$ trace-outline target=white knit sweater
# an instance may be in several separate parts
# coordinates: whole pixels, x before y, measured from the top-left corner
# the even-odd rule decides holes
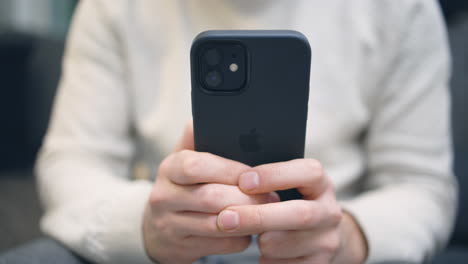
[[[381,261],[423,261],[444,245],[451,230],[456,204],[456,183],[451,171],[448,80],[449,74],[449,58],[446,36],[440,13],[434,0],[130,0],[85,0],[80,2],[69,37],[61,82],[50,127],[39,158],[37,168],[40,193],[46,211],[41,223],[43,231],[61,241],[78,253],[99,263],[150,263],[143,246],[141,228],[143,210],[152,186],[151,180],[140,180],[146,175],[155,176],[158,164],[173,148],[187,120],[191,117],[190,94],[189,51],[192,39],[201,31],[209,29],[294,29],[302,32],[309,38],[313,51],[306,156],[320,160],[335,183],[343,205],[359,222],[369,242],[369,264]]]

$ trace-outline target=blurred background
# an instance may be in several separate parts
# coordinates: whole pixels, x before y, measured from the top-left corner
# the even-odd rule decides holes
[[[66,34],[74,8],[77,0],[0,0],[0,158],[0,252],[6,249],[39,236],[38,221],[40,214],[40,207],[37,198],[32,170],[36,154],[47,127],[51,105],[60,74],[60,66]]]
[[[37,196],[32,169],[36,154],[46,130],[52,103],[60,74],[61,60],[67,31],[77,0],[0,0],[0,176],[0,252],[41,236],[38,226],[41,211]],[[452,113],[454,140],[454,149],[455,159],[454,170],[460,182],[460,205],[456,228],[448,250],[438,258],[440,263],[468,263],[468,109],[467,105],[468,101],[468,0],[440,0],[447,24],[453,57],[453,75],[451,83],[453,107]]]

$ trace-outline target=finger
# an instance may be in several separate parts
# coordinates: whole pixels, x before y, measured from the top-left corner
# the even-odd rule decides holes
[[[194,146],[193,127],[193,122],[192,120],[187,123],[183,133],[183,135],[179,142],[178,143],[175,149],[176,152],[186,149],[190,150],[194,150]]]
[[[177,234],[183,237],[195,236],[196,237],[208,237],[212,238],[231,237],[238,237],[246,235],[233,234],[220,231],[217,226],[217,214],[204,213],[196,212],[176,212],[171,218],[171,223],[176,231]]]
[[[305,258],[286,259],[281,259],[267,258],[262,256],[261,258],[260,256],[259,263],[262,264],[309,264],[314,262],[309,262],[309,260]]]
[[[243,234],[258,234],[267,231],[297,230],[317,228],[329,225],[336,225],[341,219],[341,209],[337,206],[328,206],[328,204],[315,201],[296,200],[259,205],[254,205],[236,206],[230,207],[222,211],[218,216],[217,223],[219,229],[228,232]]]
[[[188,185],[190,186],[173,184],[165,188],[161,188],[159,192],[155,192],[150,198],[150,202],[153,208],[169,208],[173,211],[192,211],[208,213],[218,213],[222,210],[230,206],[251,205],[262,204],[271,202],[278,198],[274,197],[274,194],[261,194],[249,195],[244,193],[236,186],[220,184],[210,184]]]
[[[239,178],[239,186],[245,193],[263,193],[281,190],[296,188],[304,195],[317,197],[327,189],[329,183],[319,162],[311,159],[298,159],[290,161],[261,165],[253,168],[243,173]]]
[[[251,243],[251,236],[245,236],[243,237],[228,237],[222,238],[200,237],[191,237],[185,238],[184,244],[186,245],[186,250],[193,250],[194,254],[198,254],[199,258],[206,256],[213,255],[220,255],[236,253],[241,252],[248,248]],[[185,250],[180,252],[186,253]]]
[[[336,250],[338,249],[341,244],[338,232],[335,228],[328,228],[321,230],[316,230],[282,231],[266,232],[258,236],[258,243],[262,256],[267,258],[282,259],[298,258],[308,256],[312,256],[318,254],[325,254],[334,255]]]
[[[197,152],[189,150],[183,150],[183,151],[173,154],[161,164],[168,178],[173,182],[177,184],[186,185],[205,183],[215,183],[233,185],[237,186],[239,177],[239,175],[250,168],[250,167],[239,162],[223,158],[209,153]]]
[[[263,257],[264,256],[260,257],[259,262],[261,264],[305,264],[326,263],[331,263],[329,257],[320,255],[319,256],[309,257],[292,258],[288,259],[275,259]]]
[[[192,211],[212,213],[218,213],[224,209],[231,206],[254,205],[264,204],[270,202],[271,198],[270,194],[247,195],[240,191],[239,187],[221,184],[202,184],[204,185],[190,186],[183,188],[185,192],[183,198],[179,199],[175,199],[175,207],[181,208],[177,211]],[[181,203],[178,206],[176,203]]]
[[[310,230],[304,231],[272,231],[263,233],[258,236],[258,245],[261,253],[263,257],[274,259],[283,259],[298,258],[312,254],[314,249],[310,247],[311,241],[314,238],[315,232]]]

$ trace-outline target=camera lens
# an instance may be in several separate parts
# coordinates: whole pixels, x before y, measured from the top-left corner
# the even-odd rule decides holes
[[[209,71],[205,78],[205,82],[208,87],[213,88],[218,87],[222,82],[222,76],[220,72],[216,71],[211,71],[210,73]]]
[[[209,49],[205,52],[204,56],[205,60],[208,65],[213,66],[218,65],[221,61],[221,54],[218,49],[212,48],[214,49]]]

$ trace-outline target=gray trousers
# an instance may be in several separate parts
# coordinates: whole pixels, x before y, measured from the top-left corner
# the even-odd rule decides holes
[[[28,243],[0,254],[0,264],[92,264],[92,263],[78,256],[61,244],[50,238],[41,238]],[[255,255],[256,247],[255,242],[244,254],[237,254],[222,256],[210,256],[196,262],[196,264],[232,264],[236,263],[249,264],[258,263],[258,258],[251,255]]]
[[[32,241],[26,244],[10,250],[0,255],[0,264],[74,264],[91,264],[73,253],[62,245],[54,240],[47,238],[43,238]]]
[[[53,239],[47,238],[43,238],[32,241],[26,244],[10,250],[4,253],[0,253],[0,264],[92,264],[92,263],[81,258]],[[245,264],[258,263],[258,259],[249,254],[232,254],[234,255],[218,256],[211,256],[196,262],[202,264],[235,264],[233,263]],[[466,259],[466,251],[465,253],[452,256],[452,258],[448,258],[444,256],[431,264],[445,263],[443,264],[454,263],[465,263]],[[404,264],[401,262],[394,261],[396,262],[386,262],[380,264]],[[256,247],[255,242],[247,251],[255,251]],[[411,263],[403,263],[407,264]]]

